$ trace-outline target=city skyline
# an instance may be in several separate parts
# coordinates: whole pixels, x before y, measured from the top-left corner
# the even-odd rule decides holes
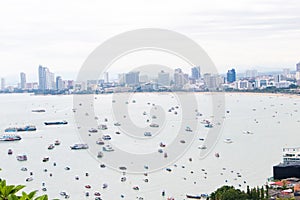
[[[7,2],[1,2],[0,15],[3,19],[0,23],[2,28],[0,35],[2,42],[0,46],[1,66],[0,71],[1,77],[6,77],[8,83],[15,80],[13,72],[18,71],[24,71],[27,75],[28,80],[35,78],[33,74],[28,74],[40,63],[49,65],[54,72],[70,79],[75,79],[76,74],[87,57],[98,45],[117,34],[134,29],[152,27],[174,30],[187,36],[196,41],[208,54],[212,58],[220,73],[226,73],[228,66],[238,68],[240,72],[250,68],[262,71],[272,71],[283,68],[293,68],[295,63],[299,62],[300,42],[299,26],[300,20],[300,2],[292,0],[282,1],[253,0],[237,1],[222,1],[204,2],[194,0],[188,3],[179,1],[166,2],[152,1],[144,4],[135,0],[131,2],[136,6],[123,2],[109,2],[104,6],[99,2],[93,2],[86,4],[78,2],[70,7],[71,1],[62,2],[56,1],[50,3],[45,6],[30,0],[29,2],[22,2],[11,4]]]

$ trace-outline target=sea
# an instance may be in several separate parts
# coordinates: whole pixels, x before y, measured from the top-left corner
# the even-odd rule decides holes
[[[37,131],[10,133],[20,135],[22,140],[9,142],[0,141],[0,178],[6,179],[8,184],[17,184],[26,185],[25,192],[37,190],[37,195],[47,194],[52,199],[95,199],[99,194],[102,199],[114,200],[121,199],[136,199],[157,200],[171,198],[185,200],[187,194],[195,195],[208,194],[223,185],[231,185],[242,190],[248,186],[253,187],[264,185],[272,175],[272,167],[282,161],[282,148],[287,147],[299,147],[300,109],[300,98],[297,96],[278,94],[226,93],[214,100],[219,93],[132,93],[130,94],[64,95],[0,94],[0,136],[7,133],[3,131],[9,127],[36,126]],[[114,151],[103,151],[103,146],[96,144],[97,139],[104,135],[111,135],[111,140],[104,142],[112,147]],[[71,150],[70,145],[87,143],[90,149]],[[43,122],[67,120],[68,124],[47,126]],[[20,154],[27,154],[28,161],[17,161],[16,156]],[[55,145],[54,149],[47,148],[57,140],[61,141],[59,145]],[[45,112],[31,112],[36,109],[45,109]],[[99,125],[106,125],[107,129],[100,130]],[[103,154],[102,158],[96,157],[100,150]],[[88,132],[92,127],[99,132]],[[13,154],[8,156],[8,149],[12,149]],[[205,127],[208,123],[213,124],[211,128]],[[45,157],[49,157],[49,161],[42,162]],[[218,112],[213,108],[223,108]],[[159,127],[149,127],[155,123]],[[26,168],[27,172],[20,169]]]

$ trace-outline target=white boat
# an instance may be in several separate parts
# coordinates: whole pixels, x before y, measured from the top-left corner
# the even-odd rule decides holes
[[[104,145],[105,144],[103,140],[100,138],[96,141],[96,144],[100,145]]]
[[[85,149],[88,149],[88,145],[86,144],[74,144],[74,145],[69,147],[73,150]]]
[[[111,140],[111,136],[109,135],[103,135],[102,138],[104,140]]]
[[[223,141],[226,143],[232,143],[233,141],[229,138],[227,138]]]
[[[106,145],[104,146],[103,147],[103,151],[109,152],[114,151],[114,150],[111,145]]]

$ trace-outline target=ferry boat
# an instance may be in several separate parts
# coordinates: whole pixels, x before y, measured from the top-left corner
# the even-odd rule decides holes
[[[300,147],[296,147],[298,148],[283,148],[283,162],[284,164],[299,163],[300,161]]]
[[[37,130],[35,126],[31,125],[27,125],[29,126],[19,127],[10,127],[5,129],[5,132],[14,132],[29,131],[35,131]]]
[[[17,160],[20,161],[26,161],[27,159],[27,155],[25,154],[21,154],[17,155]]]
[[[62,121],[58,121],[48,122],[44,122],[45,125],[65,125],[69,123],[65,120]]]
[[[87,149],[88,149],[88,145],[86,144],[74,144],[74,145],[69,147],[73,150]]]
[[[21,140],[21,137],[18,135],[3,135],[1,136],[0,137],[0,141],[16,141]]]

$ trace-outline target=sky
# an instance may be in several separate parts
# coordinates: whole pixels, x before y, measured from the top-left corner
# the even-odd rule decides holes
[[[61,75],[65,79],[75,79],[78,71],[87,57],[95,48],[108,39],[118,34],[128,31],[141,28],[159,28],[172,30],[183,34],[197,42],[207,53],[216,65],[221,74],[232,68],[236,68],[239,73],[249,68],[264,71],[288,68],[295,69],[296,63],[300,62],[300,1],[296,0],[189,0],[182,1],[174,0],[112,0],[108,1],[92,0],[87,1],[79,0],[54,0],[50,1],[30,0],[0,0],[0,77],[6,78],[8,83],[17,82],[21,71],[27,73],[27,81],[37,81],[37,69],[40,64],[48,68],[57,75]]]

